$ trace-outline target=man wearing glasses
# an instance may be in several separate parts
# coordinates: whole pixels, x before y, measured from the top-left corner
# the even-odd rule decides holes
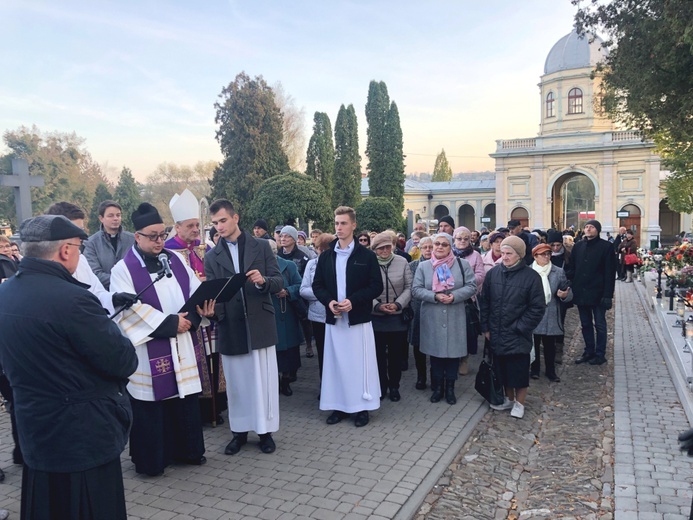
[[[132,232],[126,231],[122,228],[122,208],[116,201],[106,200],[101,203],[98,209],[101,226],[100,230],[92,235],[85,244],[84,253],[91,268],[106,289],[110,289],[110,280],[111,270],[116,263],[122,259],[127,252],[135,244],[135,238]]]
[[[130,437],[130,452],[136,472],[153,476],[162,474],[166,466],[174,462],[196,465],[205,464],[205,449],[198,398],[201,391],[201,385],[196,356],[197,329],[209,323],[200,316],[207,315],[212,302],[205,302],[204,308],[197,307],[197,313],[178,313],[180,309],[199,286],[201,282],[180,254],[164,249],[166,234],[163,221],[155,207],[143,202],[132,215],[136,243],[113,268],[111,276],[111,290],[139,294],[167,267],[159,257],[164,254],[169,265],[168,275],[142,293],[138,302],[118,316],[118,322],[123,332],[134,344],[138,359],[138,370],[131,376],[128,386],[133,412],[133,425]]]

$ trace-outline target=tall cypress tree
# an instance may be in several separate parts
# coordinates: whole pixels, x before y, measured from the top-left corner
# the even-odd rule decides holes
[[[332,200],[334,185],[335,155],[332,133],[332,129],[330,119],[326,113],[319,112],[315,112],[314,117],[314,121],[313,134],[310,139],[307,152],[306,167],[306,174],[322,184],[327,194],[328,200]]]
[[[356,113],[352,103],[346,109],[342,103],[338,114],[335,126],[335,166],[334,187],[331,205],[335,208],[342,205],[354,208],[361,202],[360,188],[361,184],[361,159],[358,149],[358,126]]]
[[[403,212],[404,208],[404,192],[405,170],[403,148],[403,136],[401,128],[398,109],[396,104],[393,100],[389,109],[386,127],[386,151],[384,159],[385,167],[384,181],[383,184],[384,190],[383,192],[384,196],[390,199],[394,206],[399,212]]]
[[[432,177],[432,182],[437,182],[452,181],[452,171],[446,156],[444,149],[437,155],[433,172]]]
[[[131,216],[141,202],[139,187],[134,178],[129,168],[123,167],[114,195],[114,200],[119,203],[122,208],[122,224],[124,228],[133,231],[132,227]]]

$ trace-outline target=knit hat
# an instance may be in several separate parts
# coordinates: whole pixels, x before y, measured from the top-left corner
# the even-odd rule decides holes
[[[526,253],[526,248],[525,243],[522,239],[517,236],[512,235],[507,237],[503,240],[501,244],[501,249],[505,246],[512,248],[521,258],[524,258]]]
[[[154,224],[163,224],[163,221],[157,209],[152,205],[146,202],[142,202],[132,214],[131,217],[135,230],[137,231]]]
[[[542,253],[546,252],[550,252],[551,250],[550,246],[542,243],[536,246],[532,249],[532,256],[534,257]]]
[[[463,233],[467,235],[469,235],[471,234],[470,230],[466,227],[462,226],[455,228],[453,232],[453,237],[461,233]]]
[[[30,218],[23,221],[19,229],[20,239],[24,242],[32,242],[55,241],[73,238],[78,238],[84,240],[88,238],[87,234],[64,216],[60,215],[42,215],[36,217]]]
[[[601,224],[598,220],[594,219],[590,220],[585,223],[585,226],[590,225],[594,226],[597,229],[598,233],[601,233],[602,228]]]
[[[254,224],[253,228],[258,227],[266,231],[268,231],[268,226],[267,222],[263,219],[258,219]]]
[[[297,233],[297,236],[299,236],[303,238],[305,240],[307,240],[307,234],[303,231],[299,230]]]
[[[439,224],[443,222],[444,222],[448,223],[454,230],[455,226],[454,219],[449,215],[448,215],[441,217],[439,220]]]
[[[291,226],[285,226],[281,228],[280,234],[285,234],[291,236],[296,243],[298,238],[298,233],[295,227]]]
[[[392,234],[384,232],[376,235],[371,241],[371,250],[375,250],[380,247],[387,245],[392,246]]]
[[[496,231],[491,234],[489,238],[489,243],[491,244],[495,242],[498,238],[504,239],[505,237],[505,233],[500,232]]]
[[[560,231],[552,230],[548,232],[547,237],[547,242],[548,244],[555,243],[562,243],[563,241],[562,234]]]

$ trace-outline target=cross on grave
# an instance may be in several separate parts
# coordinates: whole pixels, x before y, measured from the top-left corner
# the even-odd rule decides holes
[[[28,162],[24,159],[12,159],[12,175],[0,175],[0,185],[14,187],[17,223],[19,224],[33,215],[32,208],[30,186],[40,187],[44,186],[44,178],[41,176],[34,176],[29,174]]]

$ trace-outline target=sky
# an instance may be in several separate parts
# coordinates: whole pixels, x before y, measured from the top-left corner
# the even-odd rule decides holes
[[[353,104],[357,112],[363,171],[367,165],[365,107],[370,80],[385,81],[391,100],[397,102],[403,133],[406,173],[432,172],[437,153],[444,148],[453,172],[494,170],[495,140],[536,136],[539,126],[540,103],[538,86],[547,54],[555,43],[571,31],[576,8],[567,0],[449,0],[445,1],[375,0],[255,1],[219,0],[116,0],[0,0],[0,71],[0,131],[35,125],[43,132],[76,132],[96,162],[109,166],[112,177],[127,165],[138,180],[144,180],[162,162],[192,165],[199,161],[222,159],[215,136],[214,105],[223,87],[243,71],[252,76],[262,75],[270,86],[280,81],[284,90],[305,113],[306,145],[315,111],[326,112],[334,126],[340,104]]]

